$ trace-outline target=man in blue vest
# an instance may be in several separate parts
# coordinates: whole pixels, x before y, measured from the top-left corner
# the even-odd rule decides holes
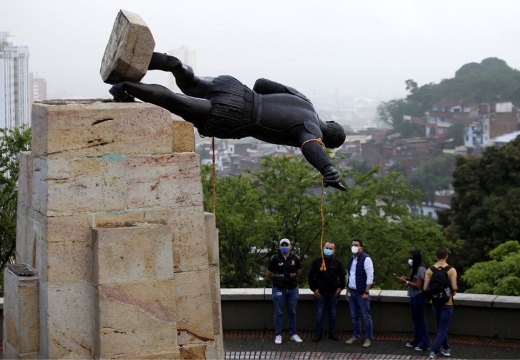
[[[371,346],[373,339],[373,326],[370,308],[369,291],[373,284],[374,278],[374,268],[372,260],[367,254],[363,252],[363,245],[362,241],[358,239],[354,239],[351,244],[352,256],[349,260],[347,267],[347,289],[346,298],[349,303],[349,307],[352,319],[353,335],[345,343],[351,345],[359,341],[361,337],[360,324],[360,317],[364,318],[365,340],[362,346],[366,348]]]

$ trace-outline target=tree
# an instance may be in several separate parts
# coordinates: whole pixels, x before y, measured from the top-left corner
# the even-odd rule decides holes
[[[485,262],[478,262],[467,269],[462,278],[470,287],[466,292],[471,293],[520,296],[520,243],[517,241],[507,241],[489,252],[490,260]]]
[[[278,250],[278,241],[282,238],[289,238],[296,253],[300,258],[304,267],[309,262],[308,253],[314,249],[319,249],[319,242],[321,231],[321,224],[319,207],[320,199],[313,189],[320,184],[320,175],[305,162],[302,157],[263,157],[259,171],[255,172],[255,186],[263,190],[262,203],[265,210],[274,221],[272,232],[270,254],[275,254]]]
[[[0,129],[0,268],[1,272],[0,277],[0,284],[3,289],[3,275],[5,266],[13,261],[16,244],[16,223],[17,201],[18,160],[18,152],[29,150],[31,134],[30,128],[22,128],[18,129]]]
[[[217,178],[217,226],[219,230],[221,273],[223,286],[257,286],[261,284],[257,279],[264,275],[269,257],[278,252],[278,239],[286,237],[292,241],[295,251],[302,261],[304,272],[308,271],[310,261],[321,255],[320,240],[321,231],[320,196],[321,191],[319,174],[300,157],[264,157],[260,169],[235,178]],[[404,274],[409,271],[407,263],[408,251],[414,248],[422,249],[425,258],[432,259],[436,247],[449,245],[442,235],[440,227],[428,218],[410,216],[407,205],[417,201],[418,193],[409,189],[400,174],[394,173],[382,176],[376,168],[366,173],[342,169],[343,179],[352,185],[346,193],[324,187],[324,193],[325,241],[334,241],[337,246],[337,256],[345,263],[350,255],[350,242],[355,237],[363,238],[367,251],[375,261],[377,286],[388,289],[402,289],[392,276],[392,272]],[[206,209],[211,211],[211,189],[207,168],[203,173],[204,193]],[[301,285],[305,287],[306,277],[301,279]]]
[[[484,152],[482,158],[457,157],[453,185],[455,194],[452,198],[451,209],[440,213],[439,222],[444,228],[444,232],[449,239],[460,242],[462,246],[457,252],[453,254],[454,262],[464,270],[475,263],[489,260],[488,254],[493,249],[508,240],[520,240],[520,136],[514,141],[500,148],[494,147],[487,148]]]
[[[455,162],[455,155],[444,154],[437,157],[416,168],[414,172],[406,179],[407,184],[413,189],[419,190],[423,193],[422,201],[432,205],[435,201],[435,191],[448,189],[453,179],[453,173]]]
[[[377,110],[379,118],[382,122],[392,127],[394,132],[398,132],[405,137],[422,136],[425,130],[419,126],[403,120],[404,115],[417,116],[423,116],[425,111],[416,104],[405,99],[398,99],[396,100],[391,100],[387,102],[383,102],[377,106]]]
[[[338,192],[331,192],[327,194],[327,237],[336,243],[337,255],[345,261],[350,257],[350,243],[353,238],[363,239],[365,251],[372,257],[376,271],[376,287],[388,289],[401,289],[400,284],[396,282],[391,273],[408,274],[409,270],[407,265],[408,251],[415,248],[422,251],[424,259],[433,259],[433,254],[438,246],[451,246],[442,235],[441,228],[430,219],[422,216],[415,217],[409,214],[408,204],[416,203],[418,199],[418,193],[409,189],[400,173],[390,173],[383,176],[378,173],[378,169],[374,168],[369,174],[362,174],[348,170],[342,175],[346,178],[351,178],[353,184],[346,193]]]

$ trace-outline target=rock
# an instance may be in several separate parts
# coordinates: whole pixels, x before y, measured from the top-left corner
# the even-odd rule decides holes
[[[101,66],[100,73],[103,81],[110,84],[114,84],[123,81],[140,81],[146,73],[155,47],[155,42],[149,28],[140,16],[134,13],[121,9],[116,18],[111,35],[104,54]]]

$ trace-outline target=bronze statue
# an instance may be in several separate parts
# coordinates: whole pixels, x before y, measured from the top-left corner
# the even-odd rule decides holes
[[[159,70],[171,72],[174,76],[177,84],[184,94],[175,93],[165,87],[155,84],[147,84],[136,81],[124,81],[114,84],[110,90],[116,101],[132,101],[136,98],[162,107],[190,122],[196,127],[201,135],[220,138],[242,138],[250,136],[269,143],[300,147],[305,159],[323,175],[325,185],[342,190],[347,190],[340,182],[340,176],[322,147],[337,148],[344,143],[346,135],[342,126],[332,121],[322,122],[309,99],[293,88],[265,79],[257,79],[252,90],[233,77],[225,75],[212,78],[195,76],[192,68],[181,63],[179,59],[165,54],[154,52],[147,70]]]

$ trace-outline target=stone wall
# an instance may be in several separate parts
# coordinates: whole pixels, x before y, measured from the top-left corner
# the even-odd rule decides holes
[[[56,101],[33,105],[31,152],[20,153],[20,166],[16,258],[17,263],[29,265],[37,271],[39,314],[39,358],[222,358],[223,354],[220,307],[217,234],[213,215],[203,212],[199,160],[194,151],[194,136],[192,124],[179,119],[172,119],[169,112],[152,105],[140,103],[117,103],[97,101]],[[15,344],[9,344],[14,332],[21,342],[28,341],[17,329],[5,329],[4,334],[4,349]],[[10,298],[6,296],[5,312],[10,309],[8,302],[21,302],[19,297]],[[24,357],[23,353],[17,349],[17,357]],[[10,286],[6,281],[6,294]]]

